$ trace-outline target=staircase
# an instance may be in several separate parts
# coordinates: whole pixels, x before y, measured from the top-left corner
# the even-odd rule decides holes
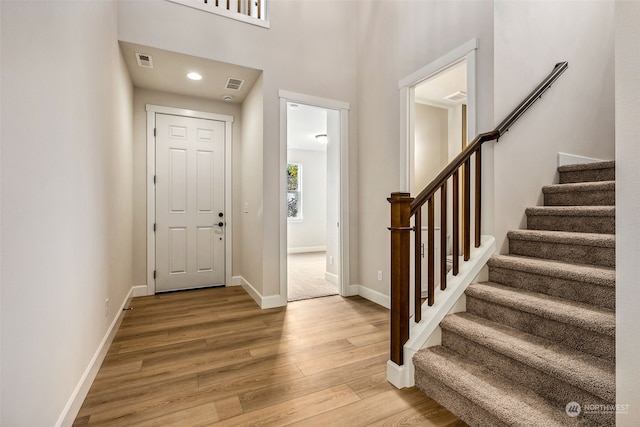
[[[508,232],[510,255],[496,255],[489,262],[489,281],[472,285],[465,291],[467,312],[449,315],[441,322],[442,345],[421,350],[414,357],[416,386],[472,426],[507,426],[615,425],[615,411],[603,406],[615,403],[615,175],[613,161],[559,167],[560,184],[543,187],[544,207],[527,208],[527,229]]]

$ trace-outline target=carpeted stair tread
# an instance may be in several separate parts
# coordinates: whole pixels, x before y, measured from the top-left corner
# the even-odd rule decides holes
[[[594,182],[585,182],[558,184],[545,186],[542,189],[545,206],[592,206],[615,205],[615,181],[596,181]]]
[[[557,184],[547,185],[542,187],[544,193],[559,193],[576,192],[599,191],[615,191],[615,181],[596,181],[594,182],[571,183],[561,184]]]
[[[558,168],[559,176],[559,182],[562,183],[585,182],[592,181],[610,181],[615,180],[615,161],[606,161],[602,162],[598,162],[585,164],[576,164],[561,166]]]
[[[579,420],[569,417],[564,413],[564,409],[550,403],[524,387],[520,387],[506,380],[487,369],[454,352],[443,347],[439,346],[422,350],[415,354],[414,361],[416,368],[416,383],[419,387],[434,378],[441,384],[445,385],[462,397],[490,414],[505,425],[514,426],[543,426],[547,427],[571,425],[578,425]],[[446,405],[457,405],[453,402],[439,402]]]
[[[508,236],[509,240],[526,240],[539,242],[569,244],[610,248],[615,248],[615,234],[607,234],[585,233],[538,230],[513,230],[508,232]]]
[[[471,313],[459,313],[445,317],[441,325],[444,330],[459,335],[469,340],[561,380],[610,402],[615,401],[615,369],[612,365],[599,358],[562,345],[554,342],[475,315]]]
[[[615,160],[610,160],[608,161],[603,161],[588,163],[576,164],[564,165],[558,167],[558,172],[560,173],[564,172],[579,171],[615,168]]]
[[[527,218],[527,229],[577,232],[594,233],[605,233],[610,234],[615,233],[615,206],[538,206],[536,207],[530,207],[525,210]]]
[[[493,255],[488,262],[489,267],[496,267],[538,274],[546,276],[595,284],[610,287],[615,287],[615,269],[604,267],[599,267],[575,264],[552,260],[512,255]]]
[[[525,213],[528,215],[551,216],[558,216],[599,217],[615,217],[615,206],[537,206],[526,208]]]
[[[615,337],[615,315],[613,311],[585,304],[554,297],[535,292],[531,292],[490,282],[472,284],[465,290],[468,296],[491,302],[548,319],[575,326],[585,330]]]

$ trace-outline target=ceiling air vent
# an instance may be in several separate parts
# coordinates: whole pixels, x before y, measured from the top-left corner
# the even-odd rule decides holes
[[[244,84],[244,80],[229,77],[227,80],[225,87],[227,89],[233,90],[237,91],[241,89],[242,85]]]
[[[465,101],[467,97],[467,95],[466,91],[458,91],[444,97],[444,99],[454,102],[458,102]]]
[[[146,54],[137,53],[135,54],[137,62],[137,63],[140,67],[149,68],[153,68],[153,63],[152,58],[151,56]]]

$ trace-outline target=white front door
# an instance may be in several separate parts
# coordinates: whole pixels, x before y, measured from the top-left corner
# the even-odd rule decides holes
[[[224,166],[225,122],[219,121],[162,114],[156,114],[156,292],[225,285],[225,233]]]

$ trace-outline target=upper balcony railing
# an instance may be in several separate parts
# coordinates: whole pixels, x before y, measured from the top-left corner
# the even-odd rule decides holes
[[[168,1],[223,16],[240,21],[266,28],[270,27],[268,19],[267,0],[168,0]]]

